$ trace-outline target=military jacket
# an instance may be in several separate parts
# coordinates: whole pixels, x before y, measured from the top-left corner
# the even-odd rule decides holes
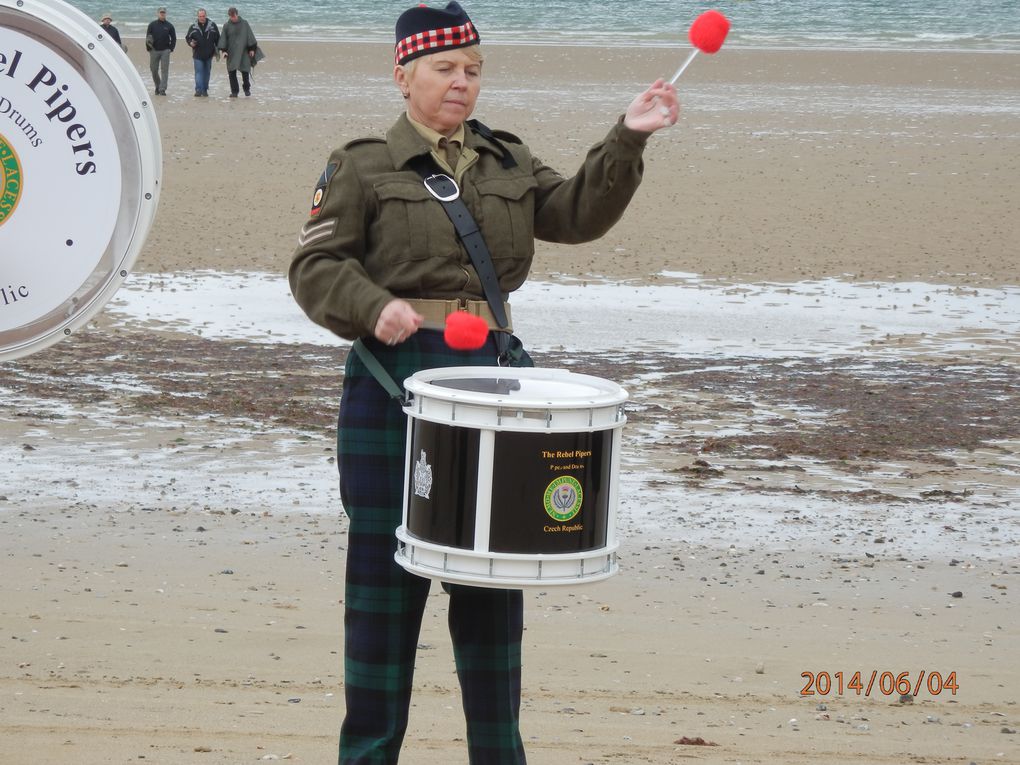
[[[441,203],[434,198],[407,160],[432,151],[428,142],[402,114],[384,139],[361,139],[333,152],[314,192],[310,219],[302,228],[289,272],[292,295],[312,320],[348,340],[371,335],[383,307],[396,297],[485,300],[481,283]],[[542,163],[512,134],[495,131],[487,137],[472,129],[466,130],[465,145],[479,155],[459,176],[462,197],[484,236],[504,295],[520,287],[527,277],[535,250],[535,239],[563,243],[580,243],[601,237],[620,218],[641,181],[646,134],[626,128],[620,120],[590,151],[578,172],[569,180]],[[515,166],[505,167],[504,152],[512,154]]]

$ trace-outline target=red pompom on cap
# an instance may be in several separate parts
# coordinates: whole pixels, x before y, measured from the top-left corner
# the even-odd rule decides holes
[[[479,316],[470,314],[465,311],[457,311],[448,315],[445,322],[444,337],[446,343],[452,348],[458,350],[474,350],[482,347],[486,342],[489,330],[487,322]]]
[[[698,16],[689,28],[689,40],[694,47],[705,53],[712,54],[716,52],[721,48],[730,28],[730,24],[727,18],[720,12],[713,10],[709,10]]]

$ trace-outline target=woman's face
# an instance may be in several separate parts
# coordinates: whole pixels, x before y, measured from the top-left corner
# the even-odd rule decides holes
[[[481,63],[461,49],[452,49],[423,56],[416,61],[410,75],[402,65],[395,68],[394,77],[398,86],[407,97],[407,108],[408,116],[446,136],[451,136],[472,113],[480,90]]]

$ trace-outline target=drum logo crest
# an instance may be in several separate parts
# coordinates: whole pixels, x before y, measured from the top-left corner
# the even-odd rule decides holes
[[[429,499],[433,481],[432,466],[428,464],[425,450],[421,450],[419,459],[415,464],[413,475],[414,489],[414,494],[425,499]]]
[[[544,505],[546,512],[552,519],[563,522],[571,520],[577,515],[581,508],[583,500],[583,490],[580,483],[571,476],[562,476],[555,479],[548,485],[544,495]]]
[[[22,192],[22,178],[21,169],[17,154],[1,133],[0,136],[0,227],[12,215],[19,202]]]

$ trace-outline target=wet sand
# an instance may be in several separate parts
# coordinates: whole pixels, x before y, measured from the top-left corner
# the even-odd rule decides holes
[[[618,351],[594,355],[546,346],[538,361],[617,380],[632,392],[623,473],[621,575],[588,587],[532,589],[527,592],[523,728],[532,764],[1018,762],[1020,418],[1015,331],[965,353],[922,337],[893,337],[875,349],[819,358],[691,355],[633,336],[621,325]],[[156,323],[134,324],[107,313],[74,337],[29,359],[0,366],[0,656],[0,757],[12,763],[333,761],[342,708],[340,640],[346,522],[339,510],[331,443],[344,347],[210,339]],[[684,120],[649,146],[646,181],[625,220],[603,241],[571,248],[540,245],[535,278],[661,284],[670,270],[734,285],[827,278],[982,287],[1018,285],[1018,57],[978,53],[772,52],[731,50],[697,60],[681,80]],[[334,144],[390,124],[398,108],[384,46],[275,43],[251,98],[227,102],[224,74],[217,70],[209,100],[190,96],[190,61],[175,56],[169,97],[157,101],[166,161],[160,211],[138,275],[202,271],[283,272],[322,164]],[[545,161],[569,171],[643,81],[676,68],[677,52],[491,47],[480,119],[522,134]],[[422,634],[411,726],[401,763],[467,762],[442,592],[435,587]]]

